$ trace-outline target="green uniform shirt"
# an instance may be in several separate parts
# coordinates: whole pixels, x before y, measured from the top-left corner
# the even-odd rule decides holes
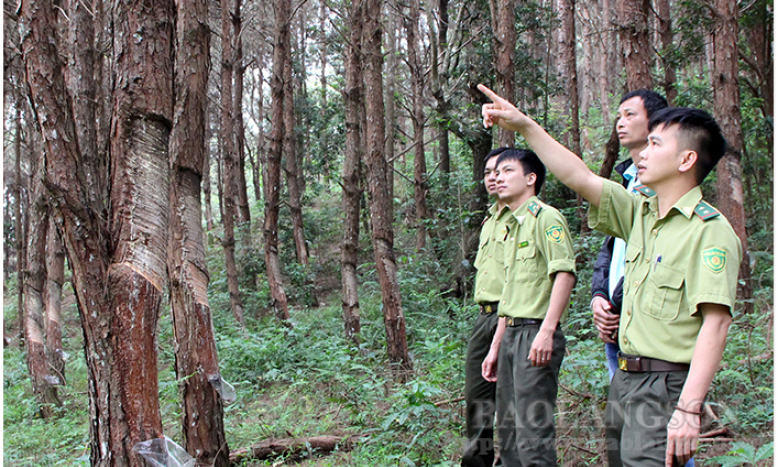
[[[501,297],[505,279],[504,252],[506,239],[508,235],[507,221],[511,218],[509,207],[505,206],[498,212],[496,203],[487,212],[487,216],[481,228],[479,247],[475,262],[476,272],[474,300],[478,303],[498,302]]]
[[[658,218],[658,203],[656,195],[649,198],[631,195],[617,183],[605,180],[600,207],[592,206],[589,217],[590,226],[611,235],[625,239],[627,243],[623,302],[618,341],[620,348],[624,353],[682,363],[690,363],[702,321],[697,305],[704,303],[721,304],[731,308],[735,305],[738,271],[741,260],[741,244],[728,221],[702,199],[701,188],[695,187],[678,200],[664,218]]]
[[[509,216],[509,235],[506,242],[505,261],[506,272],[504,289],[498,315],[522,318],[544,319],[548,310],[553,282],[553,275],[558,272],[575,272],[575,263],[569,228],[565,219],[557,210],[543,203],[533,196]],[[566,317],[567,307],[560,320]]]

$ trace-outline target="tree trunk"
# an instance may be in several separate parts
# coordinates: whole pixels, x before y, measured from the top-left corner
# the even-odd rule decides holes
[[[245,137],[242,98],[243,98],[245,67],[243,63],[242,28],[241,0],[235,0],[234,10],[232,15],[234,46],[233,77],[234,84],[233,93],[233,112],[235,137],[236,165],[236,200],[237,208],[236,213],[238,224],[242,227],[241,236],[245,245],[250,244],[250,211],[248,199],[247,181],[245,175]]]
[[[672,23],[669,0],[656,0],[655,6],[662,49],[661,58],[664,70],[664,81],[663,86],[665,91],[665,95],[669,105],[672,106],[677,97],[676,80],[676,65],[671,55],[674,49]]]
[[[17,287],[17,296],[18,334],[20,345],[24,342],[24,297],[23,286],[26,256],[26,214],[28,210],[24,202],[25,196],[21,166],[22,150],[22,125],[21,98],[17,98],[15,113],[14,169],[15,179],[13,187],[15,200],[14,207],[14,221],[16,257]]]
[[[66,385],[65,372],[65,357],[62,344],[62,329],[61,316],[62,290],[64,282],[64,275],[65,251],[61,236],[57,229],[56,223],[52,215],[50,217],[46,249],[46,264],[47,282],[44,297],[46,357],[53,376],[57,378],[60,385]]]
[[[162,431],[159,408],[155,340],[156,317],[166,275],[164,257],[167,224],[168,136],[172,114],[172,48],[173,4],[160,2],[142,6],[132,2],[116,3],[115,9],[114,119],[111,126],[111,213],[106,220],[101,199],[85,172],[101,175],[90,156],[82,158],[77,145],[77,133],[64,82],[59,54],[53,41],[56,11],[48,0],[22,2],[22,16],[26,26],[23,47],[32,100],[44,137],[46,160],[46,185],[50,194],[49,198],[63,224],[65,242],[73,273],[74,287],[84,330],[86,356],[89,378],[91,461],[92,466],[141,466],[143,461],[129,450],[140,440],[161,437]]]
[[[727,218],[740,239],[744,253],[739,275],[738,298],[743,299],[746,313],[753,311],[753,286],[750,275],[748,247],[743,200],[743,192],[740,160],[744,147],[740,108],[740,97],[738,83],[738,5],[728,0],[715,0],[713,39],[714,53],[713,81],[715,114],[727,141],[727,149],[724,156],[717,166],[717,206]]]
[[[620,37],[624,51],[628,90],[632,91],[641,88],[652,89],[653,83],[650,71],[651,61],[650,49],[651,45],[648,24],[648,16],[650,5],[650,0],[618,0],[617,5]]]
[[[48,208],[42,182],[43,165],[45,161],[41,153],[37,161],[32,164],[32,179],[30,204],[31,208],[30,223],[27,241],[27,251],[26,266],[23,271],[21,284],[24,295],[24,331],[26,356],[33,392],[38,400],[41,418],[49,418],[54,414],[52,405],[56,403],[56,393],[52,394],[54,389],[50,387],[44,332],[44,295],[46,283],[46,270],[45,266],[47,233],[49,221],[48,216]]]
[[[243,327],[245,323],[243,307],[239,287],[237,265],[235,259],[235,219],[237,215],[236,205],[239,199],[238,192],[238,159],[235,146],[235,140],[233,106],[233,80],[234,58],[231,29],[230,0],[221,0],[221,34],[222,52],[221,75],[221,119],[220,138],[222,151],[223,167],[221,180],[223,188],[222,210],[222,221],[224,232],[222,241],[225,257],[225,266],[228,283],[232,313],[238,323]]]
[[[148,4],[144,1],[116,2],[113,7],[115,35],[113,71],[115,78],[111,127],[111,201],[110,230],[115,247],[106,276],[116,372],[111,382],[111,435],[115,445],[128,449],[140,441],[162,436],[158,389],[156,326],[167,278],[166,256],[169,203],[169,136],[173,118],[174,22],[176,5],[171,1]],[[140,459],[127,453],[115,461],[120,464],[141,465]]]
[[[290,0],[274,0],[273,4],[275,21],[272,76],[271,81],[272,106],[271,113],[272,129],[265,184],[265,220],[264,229],[266,270],[274,308],[278,318],[286,321],[289,317],[287,298],[283,286],[278,255],[278,223],[281,185],[280,178],[280,173],[285,131],[284,112],[284,74],[285,54],[284,45],[289,44],[291,7]]]
[[[514,102],[515,96],[515,51],[517,39],[516,24],[516,11],[515,0],[489,0],[492,7],[493,26],[495,45],[495,72],[500,95],[510,102]],[[499,145],[513,147],[515,143],[515,134],[511,131],[499,129],[498,134]]]
[[[362,148],[360,108],[364,106],[360,50],[362,29],[362,2],[353,2],[349,8],[348,16],[349,38],[344,59],[345,77],[344,101],[346,124],[346,139],[343,169],[343,238],[341,252],[342,298],[342,308],[346,336],[354,342],[358,342],[361,330],[357,272],[359,239],[360,202],[362,194],[360,187],[359,167],[362,156]]]
[[[170,277],[169,290],[175,337],[176,371],[183,408],[182,429],[186,450],[202,465],[228,467],[229,453],[224,431],[222,401],[217,391],[221,382],[211,314],[207,296],[209,280],[203,239],[201,201],[202,172],[206,159],[206,117],[210,30],[200,19],[207,17],[207,0],[180,0],[177,4],[175,114],[170,144],[172,179],[170,190],[170,219],[167,258]]]
[[[285,163],[284,167],[289,195],[289,204],[292,221],[293,233],[298,261],[306,268],[308,267],[308,253],[305,241],[301,202],[302,194],[299,180],[302,176],[299,168],[297,151],[295,105],[292,67],[291,34],[287,25],[286,42],[281,46],[284,53],[283,59],[284,123],[284,138],[283,151]]]
[[[382,75],[383,56],[381,49],[382,38],[381,19],[382,2],[378,0],[366,0],[365,5],[365,20],[363,24],[364,76],[366,92],[365,98],[367,127],[366,156],[365,160],[368,172],[368,183],[370,195],[370,209],[375,262],[382,291],[382,299],[389,361],[398,379],[403,381],[412,367],[407,345],[406,328],[397,278],[397,271],[393,248],[392,205],[393,199],[388,195],[386,174],[387,164],[384,154],[384,143],[385,139]]]
[[[408,55],[407,61],[410,71],[411,78],[412,112],[411,118],[413,125],[415,145],[414,150],[414,196],[416,211],[416,228],[417,234],[416,247],[419,251],[425,247],[427,234],[424,223],[428,217],[426,201],[427,190],[425,149],[424,142],[424,123],[423,92],[424,88],[422,64],[419,54],[419,21],[421,5],[418,0],[412,0],[405,21],[406,36]]]
[[[394,10],[394,0],[388,0],[388,11],[386,19],[387,23],[391,25],[387,32],[388,36],[386,40],[387,68],[385,78],[384,98],[385,112],[385,127],[387,134],[385,145],[385,158],[388,164],[387,173],[387,186],[390,198],[394,199],[394,176],[396,133],[395,129],[397,125],[395,92],[396,86],[398,62],[397,51],[397,43],[399,15]],[[364,115],[365,105],[360,106],[361,117],[364,121]],[[365,135],[366,123],[361,129],[363,135]]]

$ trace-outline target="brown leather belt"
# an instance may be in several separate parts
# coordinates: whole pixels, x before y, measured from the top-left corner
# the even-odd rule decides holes
[[[542,325],[543,320],[539,319],[519,318],[510,317],[506,317],[506,325],[511,327],[515,326],[530,325]]]
[[[675,371],[687,371],[691,368],[689,364],[676,363],[652,358],[636,356],[626,355],[619,352],[618,357],[618,366],[622,371],[631,372]]]
[[[487,303],[479,304],[479,309],[481,314],[488,314],[486,315],[493,313],[497,311],[499,302],[489,302]]]

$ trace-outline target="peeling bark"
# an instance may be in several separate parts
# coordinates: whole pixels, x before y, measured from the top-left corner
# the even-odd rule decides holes
[[[630,91],[642,88],[652,89],[653,83],[650,71],[651,61],[650,49],[651,45],[648,24],[648,16],[650,5],[650,0],[618,0],[617,6],[619,29],[625,62],[627,79],[627,86]]]
[[[280,320],[287,320],[289,316],[287,298],[283,286],[278,255],[278,224],[281,182],[280,173],[285,131],[284,110],[284,44],[289,44],[289,26],[291,5],[289,0],[275,0],[273,4],[275,19],[273,62],[271,82],[272,107],[271,112],[271,119],[273,126],[271,133],[265,184],[265,220],[264,229],[265,251],[265,260],[269,286],[276,315]]]
[[[46,348],[46,354],[51,376],[55,376],[61,385],[65,385],[65,363],[62,344],[61,301],[64,276],[65,251],[61,236],[58,231],[54,218],[50,216],[47,238],[46,253],[46,266],[47,282],[44,297]]]
[[[743,252],[743,259],[740,266],[738,290],[738,298],[744,300],[744,310],[747,314],[753,310],[753,284],[751,279],[743,197],[741,166],[740,161],[743,153],[744,141],[740,110],[740,98],[738,82],[738,5],[728,0],[716,0],[715,7],[713,38],[714,62],[712,77],[714,93],[714,112],[717,120],[728,143],[726,152],[717,167],[717,206],[727,218],[741,241]]]
[[[381,49],[382,38],[381,19],[382,2],[378,0],[367,0],[365,4],[365,20],[363,24],[364,77],[366,90],[366,155],[365,160],[368,172],[367,176],[370,196],[370,210],[375,261],[381,287],[388,356],[394,372],[398,379],[403,380],[412,367],[407,345],[406,328],[397,278],[397,269],[393,250],[392,199],[388,196],[387,183],[387,165],[384,155],[384,142],[385,138],[382,75],[383,56]]]
[[[345,87],[343,93],[345,107],[346,129],[346,140],[344,161],[342,174],[343,182],[343,237],[341,250],[342,308],[346,336],[353,341],[358,341],[361,330],[357,272],[361,189],[360,188],[359,166],[362,155],[362,148],[360,108],[364,108],[364,91],[362,80],[360,52],[362,28],[362,13],[360,1],[350,4],[348,16],[349,38],[344,61],[345,73]]]
[[[283,92],[284,106],[283,110],[284,126],[283,159],[285,162],[284,167],[289,195],[289,207],[292,220],[293,234],[298,262],[308,268],[308,253],[305,238],[301,202],[302,192],[300,180],[302,176],[298,162],[295,126],[296,126],[294,89],[293,82],[291,45],[289,27],[287,25],[287,32],[284,36],[285,42],[281,46],[284,53],[283,58]],[[288,23],[292,18],[287,18]]]
[[[26,266],[23,270],[21,285],[24,295],[24,330],[26,358],[34,395],[38,398],[40,416],[48,418],[54,415],[52,404],[56,402],[48,377],[48,365],[46,354],[44,331],[44,295],[46,283],[46,272],[45,263],[47,234],[49,221],[48,216],[48,208],[41,178],[44,159],[41,154],[38,161],[33,163],[33,170],[31,192],[31,211],[26,252]]]
[[[207,0],[179,0],[177,6],[175,112],[170,144],[172,175],[170,194],[170,219],[167,258],[170,277],[169,293],[175,333],[176,372],[184,412],[181,427],[187,451],[202,465],[225,467],[229,466],[229,452],[224,431],[222,402],[213,385],[221,380],[212,320],[207,295],[209,280],[203,239],[201,201],[202,171],[207,160],[206,141],[206,107],[209,55],[210,29],[199,19],[207,17]]]
[[[234,58],[231,29],[230,8],[230,0],[221,0],[221,36],[222,40],[221,81],[221,114],[220,145],[222,149],[223,169],[221,180],[223,187],[222,210],[222,222],[224,229],[222,242],[225,258],[225,266],[228,283],[232,314],[241,326],[245,326],[244,312],[239,288],[237,266],[235,259],[235,224],[236,212],[238,165],[234,141],[233,110],[233,74]]]
[[[407,62],[410,70],[412,95],[412,111],[411,118],[413,126],[415,143],[414,154],[414,196],[416,211],[416,227],[417,233],[416,248],[420,250],[425,247],[427,234],[424,222],[429,216],[427,210],[426,197],[428,188],[426,178],[426,165],[424,139],[424,119],[423,97],[424,88],[422,64],[419,54],[419,21],[421,5],[418,0],[411,0],[409,7],[409,12],[405,20],[406,37],[408,54]]]
[[[489,0],[492,11],[492,28],[494,32],[495,64],[495,73],[500,95],[510,102],[514,102],[515,96],[515,51],[517,39],[516,22],[516,9],[515,0]],[[513,147],[515,143],[515,132],[499,129],[498,134],[499,145]]]

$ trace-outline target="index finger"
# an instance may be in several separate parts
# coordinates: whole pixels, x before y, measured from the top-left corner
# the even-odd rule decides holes
[[[477,87],[478,89],[494,102],[500,102],[505,100],[499,96],[493,91],[484,85],[482,84],[478,84]]]
[[[668,467],[673,467],[673,461],[675,453],[675,443],[671,440],[668,439],[666,451],[665,466]]]

